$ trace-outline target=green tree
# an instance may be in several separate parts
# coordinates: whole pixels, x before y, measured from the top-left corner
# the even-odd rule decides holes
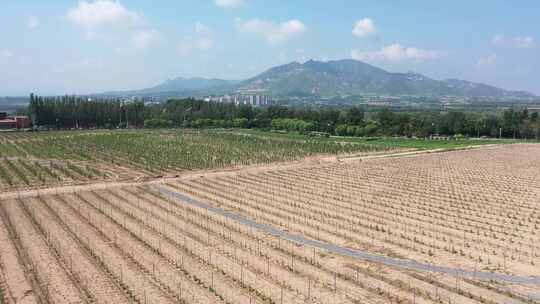
[[[345,123],[352,125],[359,126],[363,126],[364,124],[364,118],[365,114],[363,110],[361,108],[357,107],[350,107],[346,112],[345,119]]]

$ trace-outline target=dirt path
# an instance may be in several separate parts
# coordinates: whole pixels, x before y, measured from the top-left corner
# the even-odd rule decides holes
[[[489,272],[471,271],[463,269],[430,265],[407,260],[396,259],[363,251],[354,250],[306,238],[302,236],[293,234],[280,230],[268,225],[262,224],[227,211],[204,203],[184,194],[173,191],[168,188],[160,185],[157,189],[166,196],[172,196],[187,203],[220,215],[224,216],[237,222],[265,232],[272,235],[304,245],[321,249],[337,254],[349,257],[356,258],[385,265],[424,271],[447,274],[456,276],[489,281],[499,281],[516,284],[536,285],[540,286],[540,277],[535,277],[515,276]]]

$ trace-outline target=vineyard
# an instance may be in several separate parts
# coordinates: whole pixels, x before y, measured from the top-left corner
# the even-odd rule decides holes
[[[107,173],[100,171],[91,165],[71,162],[63,162],[52,160],[45,161],[43,160],[30,160],[19,158],[4,158],[0,160],[0,189],[6,189],[33,186],[49,186],[53,184],[76,183],[100,180],[101,179],[106,179],[109,177]]]
[[[0,189],[10,189],[35,187],[57,184],[94,182],[98,180],[131,180],[142,177],[173,176],[189,171],[198,170],[227,168],[287,161],[294,161],[321,155],[355,155],[368,152],[393,150],[392,148],[353,144],[341,144],[332,141],[263,138],[229,132],[209,131],[138,131],[75,131],[30,133],[0,132]]]
[[[156,182],[144,182],[83,188],[59,187],[55,193],[24,192],[0,196],[0,303],[276,303],[514,303],[540,303],[540,286],[508,281],[483,280],[481,274],[494,273],[516,278],[537,276],[540,272],[540,145],[507,145],[471,150],[401,157],[354,160],[293,167],[248,168],[237,171],[219,171]],[[304,238],[394,259],[467,270],[479,275],[468,276],[392,266],[349,257],[264,232],[263,224]],[[181,197],[188,197],[222,210],[230,216],[190,203]],[[248,226],[236,214],[262,225]],[[8,160],[15,166],[23,167],[18,160]]]

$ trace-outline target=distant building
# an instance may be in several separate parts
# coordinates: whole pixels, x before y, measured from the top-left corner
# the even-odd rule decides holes
[[[25,116],[8,116],[7,113],[1,112],[0,113],[0,129],[23,129],[30,128],[31,126],[31,120],[29,117]]]
[[[210,102],[229,103],[233,103],[237,105],[245,105],[260,106],[264,106],[269,104],[267,95],[236,95],[232,96],[228,95],[223,96],[212,96],[204,97],[203,101]]]
[[[367,96],[365,97],[364,98],[364,102],[369,105],[378,106],[390,106],[395,103],[399,102],[401,100],[397,97],[389,96]]]

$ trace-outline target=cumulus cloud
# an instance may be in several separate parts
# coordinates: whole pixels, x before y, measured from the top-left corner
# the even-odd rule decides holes
[[[194,29],[194,37],[190,36],[186,37],[179,43],[177,47],[177,51],[182,54],[190,53],[196,51],[208,51],[214,46],[215,42],[213,38],[212,31],[209,26],[199,22],[196,22]]]
[[[28,18],[26,23],[28,28],[31,29],[37,29],[35,28],[39,27],[40,22],[38,18],[39,17],[33,16],[28,17]]]
[[[353,59],[365,61],[387,61],[394,62],[410,60],[415,60],[420,61],[439,58],[443,55],[437,51],[426,50],[414,47],[405,47],[398,43],[384,47],[378,51],[368,52],[364,52],[356,49],[351,51],[351,56]]]
[[[255,34],[264,37],[269,43],[276,44],[285,41],[293,36],[298,35],[306,31],[307,27],[301,21],[294,19],[277,24],[270,21],[258,19],[252,19],[245,22],[238,18],[236,21],[238,29],[243,32]]]
[[[67,14],[67,17],[71,22],[88,30],[94,30],[101,27],[108,26],[129,26],[134,24],[141,18],[141,14],[128,9],[119,2],[108,0],[96,0],[92,2],[80,1],[77,6],[69,10]]]
[[[131,49],[146,49],[160,40],[160,36],[157,31],[149,29],[143,27],[144,23],[142,13],[136,12],[129,9],[119,1],[115,0],[91,0],[87,1],[79,1],[77,5],[68,10],[65,17],[72,23],[81,28],[85,33],[87,38],[93,40],[97,40],[120,43],[123,45],[116,49],[122,52],[127,52]]]
[[[376,27],[373,21],[369,18],[365,18],[356,22],[352,32],[353,35],[359,38],[364,38],[375,34],[376,32]]]
[[[135,48],[140,49],[146,49],[158,43],[160,39],[160,33],[154,30],[142,30],[135,32],[132,36],[132,42]]]
[[[215,0],[216,5],[220,7],[227,8],[236,8],[241,6],[244,4],[244,0]]]
[[[487,66],[491,65],[495,63],[497,59],[497,56],[494,54],[484,57],[482,57],[478,60],[477,65],[482,66]]]
[[[500,34],[496,35],[492,38],[492,43],[497,46],[508,46],[518,48],[532,48],[536,46],[536,42],[534,38],[530,36],[507,36]]]

